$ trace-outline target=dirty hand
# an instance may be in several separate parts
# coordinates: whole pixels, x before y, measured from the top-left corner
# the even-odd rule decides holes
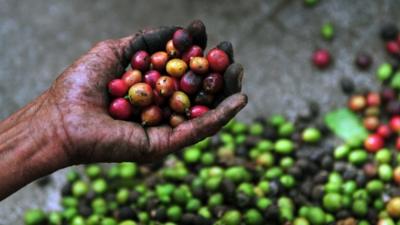
[[[192,144],[215,133],[241,110],[247,104],[247,97],[240,93],[224,92],[229,96],[214,109],[200,117],[183,123],[174,128],[167,126],[151,127],[145,128],[138,124],[126,121],[116,120],[109,116],[107,109],[108,104],[107,83],[122,74],[127,66],[132,55],[139,50],[145,50],[151,53],[164,49],[166,43],[171,37],[177,27],[164,27],[154,30],[143,31],[134,35],[120,39],[103,41],[97,44],[87,53],[82,56],[63,72],[56,80],[51,87],[35,100],[0,123],[0,191],[0,200],[24,185],[39,177],[64,167],[80,163],[134,161],[139,163],[155,161],[170,153]],[[232,89],[240,92],[241,80],[243,71],[240,65],[233,63],[236,68],[225,88],[229,90],[229,85],[236,86]]]

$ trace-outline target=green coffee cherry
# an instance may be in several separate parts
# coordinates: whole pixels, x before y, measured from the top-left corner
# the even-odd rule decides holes
[[[241,224],[241,215],[239,211],[235,210],[230,210],[226,212],[225,212],[221,219],[224,225],[237,225]]]
[[[236,183],[238,183],[248,181],[251,179],[251,175],[249,173],[244,167],[240,166],[236,166],[228,168],[227,168],[224,173],[224,177]]]
[[[346,145],[341,145],[337,147],[336,147],[334,151],[334,155],[335,159],[341,159],[346,158],[350,151],[350,148]]]
[[[353,194],[356,189],[357,189],[357,185],[355,181],[350,180],[350,181],[345,182],[342,187],[342,192],[345,194],[349,195]]]
[[[120,168],[119,169],[119,175],[121,178],[130,179],[136,176],[137,172],[137,165],[134,163],[128,162],[130,163],[127,162],[119,164]]]
[[[101,221],[101,225],[117,225],[117,224],[116,220],[112,218],[106,217],[107,218],[103,218]]]
[[[201,207],[202,205],[200,200],[196,199],[191,199],[187,202],[186,206],[186,210],[190,212],[194,212],[198,211]]]
[[[284,122],[286,123],[281,124],[278,129],[278,135],[282,137],[287,137],[291,135],[295,131],[295,127],[294,127],[293,123],[289,122]]]
[[[316,5],[319,1],[320,0],[304,0],[304,4],[307,6],[311,7]]]
[[[325,217],[325,212],[321,209],[317,207],[310,207],[307,214],[307,220],[310,221],[311,224],[316,225],[321,225],[325,224],[326,216]]]
[[[398,72],[394,74],[392,79],[390,83],[390,86],[395,89],[398,90],[400,89],[400,72]]]
[[[93,214],[89,216],[86,221],[86,225],[96,225],[100,224],[100,220],[102,219],[101,216],[97,215],[98,214]]]
[[[180,220],[182,215],[182,211],[180,207],[176,205],[174,205],[169,208],[168,207],[167,213],[167,217],[171,220],[175,222],[179,221]]]
[[[274,115],[270,117],[268,121],[270,124],[277,127],[283,124],[286,120],[282,115]]]
[[[298,218],[297,218],[293,221],[293,225],[310,225],[310,224],[307,219],[303,218],[304,217],[300,217]]]
[[[85,182],[78,180],[79,181],[75,181],[72,187],[72,192],[75,197],[81,197],[85,195],[89,190],[89,188],[87,184]]]
[[[201,163],[206,166],[212,165],[214,163],[215,159],[214,155],[211,153],[206,152],[206,153],[203,154],[201,158]]]
[[[72,225],[85,225],[85,221],[83,217],[81,216],[77,216],[73,218],[71,224]]]
[[[263,224],[263,217],[259,211],[255,209],[250,209],[245,212],[243,219],[245,223],[245,224],[252,225],[259,225]]]
[[[264,197],[265,198],[260,198],[258,199],[256,204],[259,210],[260,209],[262,211],[268,208],[272,203],[273,202],[269,199]]]
[[[356,199],[353,203],[352,210],[356,215],[363,216],[367,214],[368,210],[368,205],[366,201],[360,199]]]
[[[375,157],[376,161],[381,164],[385,164],[390,163],[391,159],[391,151],[388,149],[385,148],[380,150],[376,153]]]
[[[198,216],[199,215],[205,218],[210,219],[212,217],[211,213],[208,209],[207,207],[201,207],[198,212]]]
[[[283,157],[280,162],[280,167],[282,167],[284,169],[288,169],[293,166],[294,162],[293,158],[289,157]]]
[[[62,223],[62,215],[58,212],[50,212],[49,216],[48,217],[48,221],[50,225],[61,225]]]
[[[368,153],[364,150],[354,150],[349,154],[348,158],[349,162],[355,165],[360,165],[364,163],[367,159],[368,157]]]
[[[123,188],[119,190],[118,191],[116,195],[116,200],[119,204],[123,204],[127,202],[129,197],[129,190],[125,188]]]
[[[189,164],[198,162],[200,160],[201,156],[201,150],[198,148],[192,147],[190,147],[185,150],[184,149],[183,155],[183,159],[184,157],[185,162],[189,163]]]
[[[372,180],[368,182],[366,188],[369,193],[373,195],[377,195],[381,193],[382,193],[383,189],[384,189],[384,185],[382,181],[378,180]]]
[[[261,152],[267,152],[272,150],[274,146],[272,142],[268,140],[261,140],[261,141],[257,143],[256,148]]]
[[[117,225],[137,225],[137,223],[131,220],[126,220],[121,222]]]
[[[241,122],[235,122],[237,123],[233,124],[232,129],[231,128],[232,133],[236,134],[240,134],[246,132],[247,128],[246,124],[245,124]]]
[[[389,167],[391,166],[387,164],[383,164],[378,167],[378,174],[381,180],[386,181],[386,182],[392,180],[393,178],[393,171],[391,167]]]
[[[331,212],[335,212],[342,208],[342,202],[340,194],[336,193],[327,193],[323,198],[323,205],[325,209]]]
[[[392,65],[388,63],[384,63],[380,65],[377,70],[377,78],[381,80],[382,81],[389,79],[392,74],[393,70]]]
[[[212,208],[214,207],[222,204],[224,199],[223,200],[223,195],[220,193],[216,193],[212,195],[211,195],[208,200],[208,205],[211,209]]]
[[[62,198],[61,203],[62,206],[66,208],[73,207],[77,207],[79,203],[77,198],[69,196],[65,196],[67,197]]]
[[[328,23],[323,24],[322,28],[321,26],[321,30],[320,32],[322,37],[326,40],[332,40],[334,35],[334,29],[333,24],[328,22]]]
[[[107,204],[103,198],[97,198],[93,200],[91,204],[93,210],[95,214],[104,215],[107,211]]]
[[[304,142],[309,143],[315,143],[319,141],[321,137],[321,134],[319,130],[315,128],[306,128],[302,133],[302,138]]]
[[[294,187],[295,183],[295,178],[294,180],[293,176],[289,175],[284,175],[280,177],[280,183],[281,183],[283,187],[287,188],[291,188]]]
[[[271,167],[271,168],[267,170],[264,176],[265,176],[265,178],[269,179],[269,180],[277,178],[283,174],[283,172],[281,168],[277,167]]]
[[[92,184],[92,187],[93,191],[99,194],[102,194],[106,192],[107,191],[107,187],[108,187],[107,183],[104,179],[100,178],[99,178],[95,180],[94,180]]]
[[[24,221],[26,225],[39,225],[45,222],[46,220],[46,216],[44,212],[42,210],[38,209],[33,209],[26,211],[24,217]]]
[[[249,132],[250,135],[259,136],[263,133],[263,125],[260,123],[252,123],[254,124],[250,125]]]
[[[288,154],[292,152],[294,148],[292,141],[291,141],[287,139],[279,139],[275,144],[275,146],[274,147],[276,152],[280,154]]]
[[[90,178],[95,178],[101,175],[101,167],[98,165],[92,164],[94,165],[88,165],[85,169],[86,175]]]
[[[68,181],[71,183],[79,179],[80,176],[78,172],[74,170],[69,170],[66,175]]]

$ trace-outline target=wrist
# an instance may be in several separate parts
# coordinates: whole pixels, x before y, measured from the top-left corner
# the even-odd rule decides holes
[[[6,181],[0,187],[0,199],[1,199],[14,192],[23,186],[40,177],[51,173],[61,168],[68,166],[68,158],[64,150],[64,142],[62,136],[56,125],[57,121],[56,114],[51,112],[50,107],[51,102],[46,92],[32,103],[15,113],[5,120],[0,123],[0,180]]]

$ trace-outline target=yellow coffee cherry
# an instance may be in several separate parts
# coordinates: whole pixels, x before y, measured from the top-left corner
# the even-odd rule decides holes
[[[169,61],[168,60],[166,67],[166,69],[167,73],[173,77],[177,77],[178,78],[182,76],[186,71],[188,67],[186,63],[183,60],[179,59],[173,59]]]

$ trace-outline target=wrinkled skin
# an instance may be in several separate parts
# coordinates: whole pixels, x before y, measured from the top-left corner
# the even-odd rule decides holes
[[[215,133],[244,107],[247,101],[246,96],[239,93],[229,96],[215,109],[210,111],[204,116],[185,122],[174,128],[167,126],[144,128],[139,124],[113,119],[107,111],[109,100],[106,87],[109,81],[122,75],[131,57],[137,50],[144,49],[151,53],[164,48],[165,44],[176,28],[161,28],[156,30],[144,31],[129,37],[119,39],[100,42],[66,69],[44,93],[31,103],[0,123],[0,200],[12,193],[33,180],[67,166],[84,163],[134,161],[140,163],[153,162],[162,158],[167,154],[192,144]]]

